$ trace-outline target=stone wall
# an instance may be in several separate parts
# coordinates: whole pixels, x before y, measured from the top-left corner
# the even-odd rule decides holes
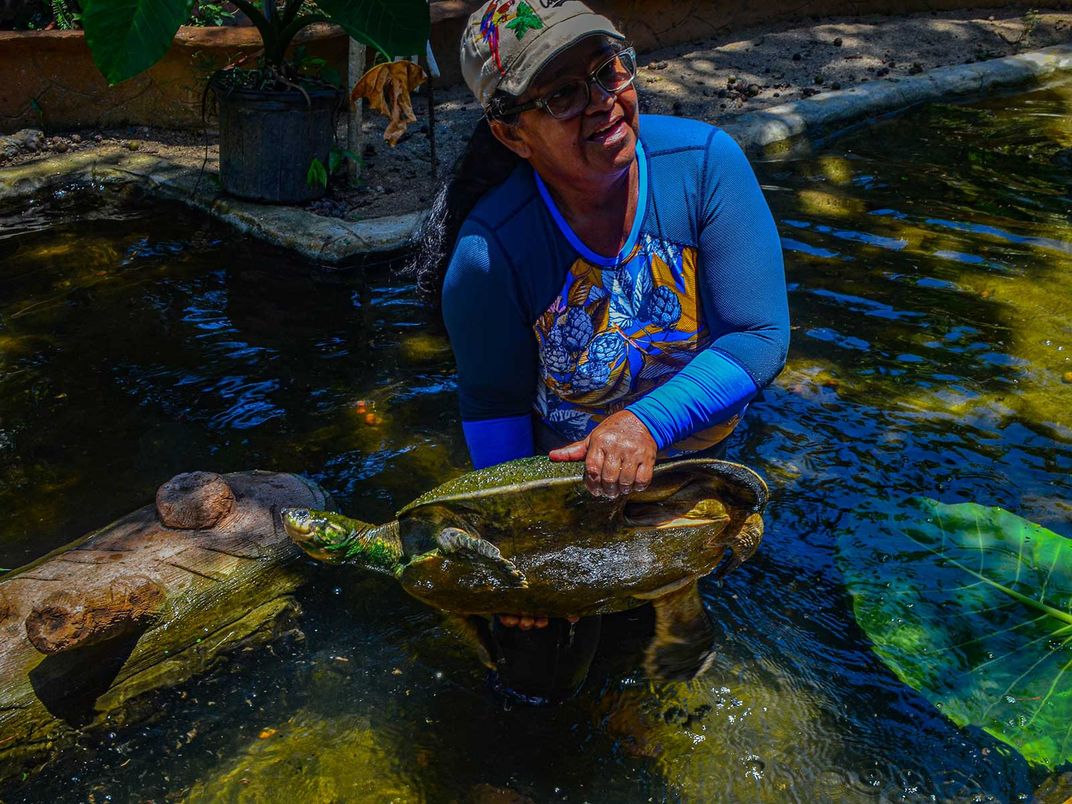
[[[217,28],[184,27],[163,59],[146,72],[110,88],[94,64],[81,31],[0,32],[0,133],[9,133],[27,126],[55,130],[69,127],[146,124],[194,129],[201,126],[201,101],[207,77],[218,68],[253,55],[261,49],[259,33],[252,27],[227,27]],[[335,26],[317,25],[298,37],[297,44],[304,44],[312,55],[322,57],[339,67],[345,64],[347,39]]]

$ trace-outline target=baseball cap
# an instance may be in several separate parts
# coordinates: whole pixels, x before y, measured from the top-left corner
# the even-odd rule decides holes
[[[594,12],[580,0],[491,0],[470,15],[462,36],[461,47],[461,66],[464,79],[482,107],[486,108],[491,98],[498,89],[516,97],[521,95],[544,66],[556,56],[580,40],[589,36],[602,34],[621,40],[625,38],[607,18]]]

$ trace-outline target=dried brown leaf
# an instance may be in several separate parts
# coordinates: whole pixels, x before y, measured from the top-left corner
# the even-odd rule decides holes
[[[388,117],[389,121],[383,138],[392,146],[396,145],[409,124],[416,121],[410,97],[411,92],[427,80],[427,75],[421,66],[411,61],[397,61],[376,65],[366,72],[352,89],[351,100],[366,99],[371,109]]]

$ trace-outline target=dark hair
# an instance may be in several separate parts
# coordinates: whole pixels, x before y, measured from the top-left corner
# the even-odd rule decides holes
[[[415,278],[420,296],[435,307],[439,306],[444,278],[461,226],[480,198],[490,190],[504,181],[523,160],[498,141],[491,130],[488,120],[485,116],[476,125],[465,150],[453,166],[450,179],[435,197],[430,210],[416,237],[416,252],[403,271]],[[516,97],[497,92],[491,100],[491,108],[503,108],[516,103]]]
[[[482,196],[505,180],[523,160],[495,139],[486,117],[478,122],[465,150],[453,167],[451,176],[446,185],[435,197],[428,215],[415,238],[416,252],[403,270],[404,274],[415,277],[421,298],[435,307],[439,307],[444,277],[462,224]],[[509,124],[517,123],[518,115],[504,116],[500,111],[517,105],[519,97],[497,90],[488,102],[488,115]],[[605,34],[599,34],[600,39],[608,45],[624,47],[629,45]]]

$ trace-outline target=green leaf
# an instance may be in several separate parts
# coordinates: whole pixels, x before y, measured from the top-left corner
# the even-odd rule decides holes
[[[543,22],[535,13],[533,9],[527,3],[523,2],[517,8],[516,17],[511,21],[507,23],[506,27],[514,31],[516,38],[520,41],[529,30],[537,30],[543,28]]]
[[[341,149],[336,146],[332,146],[329,156],[328,171],[328,175],[333,175],[346,158],[358,165],[364,164],[359,156],[349,149]]]
[[[975,725],[1017,749],[1029,762],[1053,769],[1072,760],[1072,540],[1003,510],[970,503],[950,505],[917,498],[905,509],[885,518],[875,515],[839,536],[839,560],[852,596],[856,620],[873,643],[874,650],[901,680],[921,693],[958,725]],[[873,524],[880,523],[881,536],[876,535]]]
[[[85,39],[95,63],[110,84],[121,82],[149,68],[166,53],[179,27],[189,16],[191,4],[188,0],[84,0],[82,22],[85,32]]]
[[[314,186],[318,184],[323,187],[327,188],[328,177],[328,173],[323,164],[318,158],[314,157],[308,169],[306,178],[308,186]]]
[[[429,33],[429,8],[427,0],[317,0],[317,6],[334,22],[344,28],[351,37],[376,49],[389,58],[419,54],[424,54]]]

